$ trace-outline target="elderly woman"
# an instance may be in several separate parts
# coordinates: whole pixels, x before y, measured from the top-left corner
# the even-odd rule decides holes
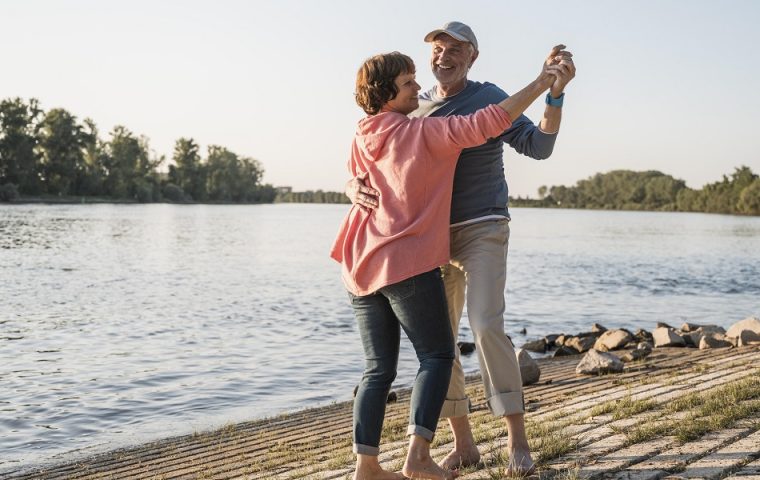
[[[439,267],[449,261],[448,221],[455,164],[462,149],[478,145],[502,133],[553,82],[557,66],[545,65],[539,76],[521,91],[501,102],[467,116],[407,118],[417,107],[420,87],[415,80],[415,65],[408,56],[394,52],[370,57],[356,73],[356,102],[368,115],[358,123],[348,167],[351,176],[366,175],[366,184],[378,190],[382,199],[381,205],[370,213],[354,204],[341,226],[330,256],[342,264],[342,275],[355,315],[364,351],[366,366],[354,402],[353,440],[357,461],[354,479],[369,480],[403,479],[403,475],[383,470],[377,460],[387,394],[396,375],[401,327],[412,343],[420,364],[412,390],[410,416],[407,432],[410,437],[409,450],[402,472],[406,477],[449,480],[458,474],[439,467],[431,458],[429,451],[449,383],[455,346],[448,317],[445,294]]]

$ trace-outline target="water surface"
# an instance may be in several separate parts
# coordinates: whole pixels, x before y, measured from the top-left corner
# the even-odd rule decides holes
[[[339,279],[339,267],[326,256],[346,205],[295,205],[225,206],[153,205],[0,206],[0,472],[164,437],[189,433],[241,421],[349,399],[362,370],[362,355],[351,311]],[[728,325],[749,315],[760,315],[760,218],[698,214],[512,209],[506,328],[517,344],[544,334],[586,330],[594,321],[610,327],[652,328],[657,320],[677,325],[685,321]],[[408,343],[404,339],[398,385],[409,385],[417,364]],[[464,359],[467,371],[477,370],[475,357]],[[472,338],[464,323],[461,339]]]

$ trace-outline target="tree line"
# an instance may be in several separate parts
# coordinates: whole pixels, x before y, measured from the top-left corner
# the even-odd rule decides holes
[[[199,145],[191,138],[181,138],[176,141],[169,171],[159,172],[158,168],[167,159],[152,152],[147,137],[136,135],[124,126],[115,126],[106,139],[100,137],[96,124],[88,118],[81,122],[65,109],[57,108],[44,112],[36,99],[9,98],[0,102],[0,201],[12,201],[22,197],[97,197],[117,201],[155,202],[161,201],[186,202],[272,202],[276,195],[275,188],[261,182],[264,171],[259,161],[235,153],[222,146],[209,145],[205,158],[201,155]]]
[[[606,173],[600,173],[577,182],[575,186],[543,186],[538,189],[539,199],[512,198],[510,203],[516,206],[594,209],[674,211],[754,215],[760,215],[760,178],[748,166],[740,166],[729,176],[724,175],[721,181],[705,185],[702,189],[694,189],[687,187],[684,181],[658,171],[643,171],[617,170]]]
[[[320,190],[312,191],[295,192],[287,190],[289,191],[279,191],[275,199],[275,203],[321,203],[344,204],[350,203],[350,201],[344,192],[324,191]]]
[[[97,197],[108,201],[171,202],[322,203],[350,203],[343,192],[316,191],[294,192],[287,188],[276,189],[262,181],[264,171],[260,162],[217,145],[209,146],[204,158],[194,138],[181,138],[176,141],[168,170],[158,171],[167,159],[152,152],[147,137],[136,135],[124,126],[115,126],[105,139],[100,137],[96,124],[90,118],[81,121],[63,108],[42,111],[36,99],[9,98],[0,102],[0,201],[12,201],[24,197]],[[618,170],[594,175],[571,186],[539,187],[539,199],[510,198],[512,205],[540,207],[678,211],[760,215],[760,177],[743,165],[720,181],[706,185],[701,189],[691,189],[681,180],[657,171]]]

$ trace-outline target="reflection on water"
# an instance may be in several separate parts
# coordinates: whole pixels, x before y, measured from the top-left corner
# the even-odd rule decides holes
[[[0,451],[0,471],[39,461],[72,456],[164,436],[182,434],[243,420],[348,399],[362,369],[362,357],[352,315],[339,280],[339,268],[326,255],[346,206],[294,205],[236,206],[107,205],[71,206],[0,206]],[[748,315],[760,315],[760,219],[716,215],[514,209],[509,264],[507,329],[518,345],[526,339],[514,333],[525,327],[530,339],[544,334],[585,330],[595,321],[610,327],[651,328],[656,321],[729,324]],[[398,384],[409,384],[417,362],[405,341]],[[464,359],[467,370],[476,370],[475,358]]]

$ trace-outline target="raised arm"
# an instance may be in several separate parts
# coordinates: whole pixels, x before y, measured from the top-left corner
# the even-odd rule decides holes
[[[552,50],[544,63],[542,70],[538,77],[524,88],[518,92],[499,103],[498,106],[505,110],[509,116],[514,122],[547,88],[552,87],[559,81],[560,74],[565,70],[560,65],[565,55],[570,53],[564,51],[565,45],[557,45]]]
[[[550,66],[555,66],[556,75],[550,89],[550,94],[552,102],[547,103],[542,120],[539,125],[542,131],[546,133],[553,134],[558,132],[561,121],[562,103],[565,86],[574,78],[576,70],[572,57],[572,53],[556,46],[545,61],[545,65]]]

